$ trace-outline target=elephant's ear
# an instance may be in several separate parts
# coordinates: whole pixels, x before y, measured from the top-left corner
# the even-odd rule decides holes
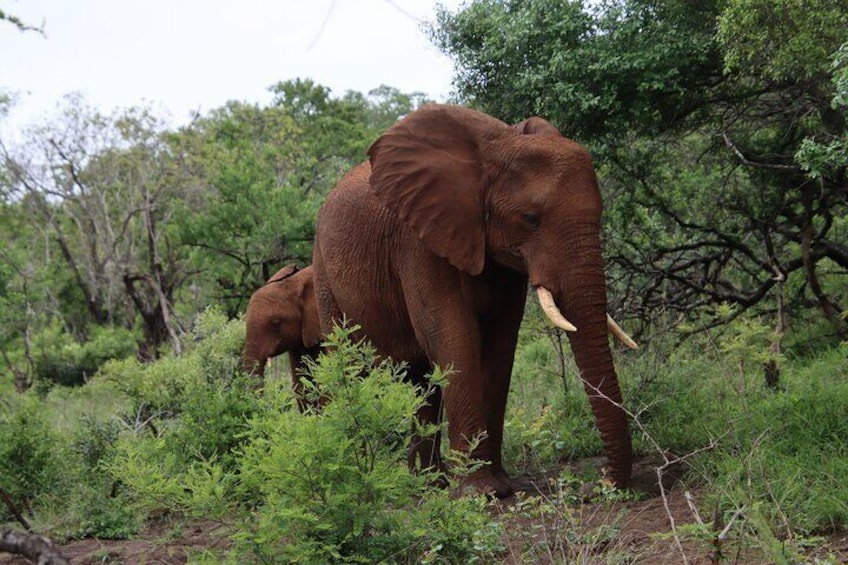
[[[383,134],[369,149],[371,165],[371,184],[379,200],[405,222],[430,250],[463,271],[476,275],[483,271],[486,244],[485,237],[483,195],[486,179],[482,140],[496,135],[498,128],[508,129],[502,122],[475,111],[448,105],[428,105],[410,114]]]
[[[317,299],[315,291],[314,279],[310,274],[303,283],[300,293],[300,302],[302,310],[301,315],[301,323],[302,343],[307,347],[312,347],[317,345],[321,342],[320,327],[320,323],[318,311]]]
[[[271,283],[278,282],[284,279],[289,277],[298,272],[298,267],[295,265],[287,265],[279,270],[266,281],[266,285]]]
[[[513,126],[513,128],[523,134],[538,135],[557,137],[563,137],[560,131],[548,121],[540,117],[533,116]]]

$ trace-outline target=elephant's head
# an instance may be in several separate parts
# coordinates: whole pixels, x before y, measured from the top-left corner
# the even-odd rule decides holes
[[[591,156],[582,146],[561,136],[553,126],[541,118],[532,118],[513,127],[485,114],[455,106],[432,105],[423,108],[401,120],[376,141],[369,151],[372,166],[371,183],[378,198],[402,219],[431,251],[470,276],[480,275],[489,261],[525,274],[553,322],[570,331],[568,335],[610,460],[612,478],[619,485],[628,483],[632,459],[630,435],[608,341],[607,299],[600,237],[602,202]]]
[[[245,370],[260,375],[264,374],[264,367],[268,359],[287,351],[298,350],[318,345],[320,338],[320,331],[316,298],[311,266],[300,270],[292,264],[281,269],[251,296],[246,313],[246,336],[242,359],[242,365]]]

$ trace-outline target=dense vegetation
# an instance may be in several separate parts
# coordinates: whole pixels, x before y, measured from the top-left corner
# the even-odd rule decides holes
[[[602,453],[586,400],[564,343],[529,306],[521,334],[506,425],[504,460],[515,474],[543,473],[555,478],[554,493],[494,511],[485,500],[458,498],[430,486],[431,477],[407,473],[403,446],[420,396],[402,381],[403,368],[376,362],[368,347],[349,344],[345,328],[331,336],[337,350],[311,369],[331,402],[321,414],[299,415],[285,382],[271,377],[260,395],[236,366],[244,329],[240,316],[252,291],[284,264],[310,262],[315,213],[340,174],[364,158],[368,145],[389,125],[427,100],[389,87],[338,96],[306,79],[274,84],[269,105],[231,102],[175,129],[144,107],[103,115],[76,94],[67,96],[58,114],[0,141],[0,495],[0,523],[25,520],[55,537],[132,537],[154,516],[216,521],[232,546],[197,557],[198,561],[435,563],[556,560],[573,563],[589,553],[615,563],[630,559],[612,531],[592,529],[575,514],[584,482],[599,479],[594,469],[575,476],[562,464]],[[848,357],[845,306],[848,295],[848,6],[838,0],[608,0],[601,2],[538,0],[475,0],[454,13],[441,11],[431,29],[434,42],[455,60],[458,100],[512,123],[539,114],[594,151],[605,198],[605,241],[612,308],[642,337],[642,351],[616,357],[638,452],[661,472],[684,466],[684,484],[700,493],[695,502],[708,523],[676,529],[677,538],[713,539],[715,549],[749,547],[775,562],[796,563],[827,534],[848,529]],[[593,495],[606,506],[622,497],[600,481]],[[0,91],[0,121],[15,98]],[[454,461],[456,470],[473,467],[474,461]]]
[[[513,123],[535,113],[548,118],[564,132],[592,148],[603,171],[608,207],[609,255],[613,280],[622,283],[616,296],[644,323],[678,313],[684,318],[703,313],[703,324],[719,324],[747,310],[796,313],[816,306],[844,337],[842,276],[848,267],[846,185],[846,111],[848,79],[848,8],[839,0],[762,0],[704,1],[610,0],[598,3],[539,0],[481,0],[454,14],[441,11],[433,38],[458,64],[456,84],[461,96],[486,111]],[[729,312],[715,308],[726,303]]]

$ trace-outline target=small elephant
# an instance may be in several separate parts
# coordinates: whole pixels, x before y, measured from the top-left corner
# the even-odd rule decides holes
[[[390,127],[369,149],[370,158],[341,179],[318,212],[313,261],[322,331],[344,318],[360,326],[362,332],[381,354],[407,363],[409,378],[422,383],[435,364],[449,371],[446,387],[432,396],[428,409],[418,415],[424,422],[438,419],[444,402],[450,446],[488,464],[465,479],[466,486],[502,497],[513,491],[501,457],[505,410],[516,345],[528,287],[533,288],[550,320],[568,334],[609,459],[611,479],[619,486],[628,484],[633,456],[629,429],[608,340],[610,331],[632,347],[636,346],[608,316],[600,233],[602,202],[590,153],[541,118],[532,118],[513,127],[478,111],[450,105],[425,105]],[[438,452],[429,455],[429,465],[440,467]]]
[[[246,313],[246,337],[242,357],[242,365],[245,371],[251,372],[260,377],[264,375],[265,365],[269,358],[288,351],[293,390],[301,411],[306,410],[307,404],[304,398],[300,371],[304,366],[306,356],[315,359],[320,350],[320,328],[313,275],[313,268],[309,266],[299,270],[295,265],[289,265],[281,269],[251,296]]]

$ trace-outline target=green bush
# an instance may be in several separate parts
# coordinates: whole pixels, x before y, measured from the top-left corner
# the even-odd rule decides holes
[[[146,512],[165,507],[197,515],[199,507],[212,507],[208,497],[214,495],[220,502],[233,492],[219,487],[235,483],[230,473],[238,467],[238,451],[244,443],[250,418],[257,408],[259,399],[251,390],[251,377],[238,373],[238,353],[244,340],[244,322],[239,320],[229,321],[219,310],[211,309],[200,316],[194,329],[194,339],[180,357],[166,357],[150,365],[128,360],[106,364],[99,377],[113,383],[129,398],[129,407],[124,415],[125,429],[116,441],[116,458],[110,462],[110,472],[128,488],[138,509]],[[207,472],[223,482],[210,492],[202,492],[199,483],[205,480]],[[194,486],[187,488],[186,481],[194,481]]]
[[[21,510],[31,514],[37,503],[49,497],[60,495],[66,486],[65,478],[68,453],[60,437],[52,428],[47,414],[38,399],[32,395],[13,395],[0,401],[0,486]],[[9,510],[2,504],[0,511],[4,513]]]
[[[228,362],[215,362],[211,352],[222,353],[221,343],[187,353],[166,371],[148,368],[141,390],[157,390],[152,381],[178,378],[181,392],[170,397],[168,412],[157,417],[157,434],[143,428],[122,435],[111,471],[122,480],[135,504],[149,511],[164,508],[229,523],[234,544],[230,558],[234,562],[365,563],[473,562],[488,559],[501,549],[499,527],[491,521],[484,498],[451,499],[450,491],[429,486],[434,476],[410,473],[405,459],[414,413],[422,402],[420,392],[403,380],[404,370],[386,361],[378,362],[373,348],[350,341],[350,329],[338,329],[328,340],[332,351],[310,367],[315,393],[322,399],[321,408],[305,415],[298,412],[287,383],[270,381],[260,396],[252,391]],[[226,323],[218,335],[227,334]]]
[[[54,324],[35,337],[35,382],[38,390],[45,392],[55,385],[78,386],[83,384],[93,377],[100,367],[109,360],[125,358],[134,355],[137,346],[135,337],[132,331],[121,328],[95,327],[86,341],[80,343]]]
[[[12,396],[0,404],[0,485],[28,520],[37,526],[49,523],[55,537],[62,538],[93,535],[104,538],[123,538],[137,531],[140,524],[138,516],[131,511],[112,477],[105,472],[105,466],[114,454],[114,442],[123,425],[109,413],[110,405],[96,402],[102,392],[92,389],[92,398],[83,387],[78,394],[50,395],[46,399],[30,394]],[[1,505],[2,513],[7,511],[6,505]]]

